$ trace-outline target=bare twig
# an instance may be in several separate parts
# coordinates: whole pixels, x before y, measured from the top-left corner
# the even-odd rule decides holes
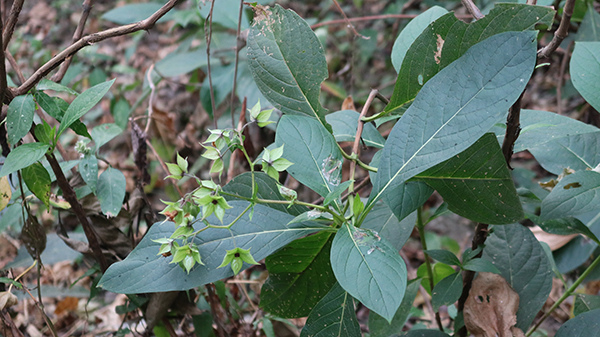
[[[89,16],[91,10],[93,6],[93,0],[84,0],[82,7],[83,8],[81,16],[75,31],[72,39],[72,43],[74,43],[80,39],[83,35],[85,24]],[[63,78],[67,71],[71,63],[73,56],[69,56],[65,61],[60,67],[58,72],[50,79],[55,82],[60,82]]]
[[[353,181],[354,177],[358,158],[359,150],[360,140],[362,136],[364,125],[363,117],[365,117],[374,99],[377,96],[378,92],[375,88],[370,93],[358,119],[357,129],[353,145],[352,152],[351,156],[356,156],[350,164],[350,175],[349,179]],[[351,183],[349,187],[349,191],[354,191],[354,183]]]
[[[415,18],[418,14],[386,14],[384,15],[377,15],[360,17],[343,19],[339,19],[327,21],[311,25],[311,29],[315,29],[323,26],[332,25],[346,24],[349,22],[372,21],[376,20],[389,19],[411,19]],[[472,19],[472,15],[455,15],[459,19]]]
[[[209,14],[208,21],[209,28],[206,32],[207,51],[207,74],[209,82],[212,115],[215,129],[217,128],[217,117],[215,114],[215,105],[216,105],[213,86],[212,81],[211,64],[210,59],[210,48],[212,37],[212,31],[213,13],[214,7],[216,0],[212,0]]]
[[[0,107],[2,102],[4,102],[4,100],[6,96],[7,86],[6,73],[5,60],[5,56],[4,49],[1,49],[0,52]],[[0,21],[0,32],[1,32],[3,28],[3,24],[1,19]],[[3,43],[3,36],[0,36],[0,45],[4,44]],[[2,13],[0,10],[0,18],[2,17]]]
[[[244,1],[240,0],[239,12],[237,29],[236,36],[235,58],[234,65],[234,72],[233,85],[231,95],[231,101],[230,105],[231,115],[231,120],[232,128],[235,128],[234,113],[234,106],[236,94],[237,79],[239,59],[239,52],[241,48],[241,40],[240,36],[242,19],[243,7]]]
[[[87,46],[110,38],[129,34],[141,30],[147,30],[153,27],[155,23],[176,5],[177,0],[169,0],[168,2],[148,18],[139,22],[113,28],[85,36],[55,56],[43,65],[23,84],[11,92],[13,96],[21,95],[27,92],[35,86],[40,80],[57,67],[70,56]]]
[[[23,6],[24,0],[15,0],[12,5],[11,10],[6,22],[6,26],[4,29],[2,39],[2,47],[5,51],[11,39],[20,13]],[[0,14],[0,18],[2,17]]]
[[[550,56],[550,54],[556,50],[564,39],[568,35],[568,31],[570,23],[574,8],[575,0],[566,0],[561,21],[557,30],[555,31],[554,36],[550,43],[546,46],[538,51],[538,58],[546,58]]]
[[[359,33],[351,23],[343,10],[339,4],[337,0],[333,0],[333,2],[338,10],[344,18],[344,22],[347,23],[347,27],[351,30],[354,35],[367,40],[371,37],[367,37]]]
[[[468,11],[474,18],[478,20],[483,18],[484,16],[477,6],[476,6],[472,0],[461,0],[462,3]]]
[[[13,70],[15,71],[20,82],[19,84],[23,84],[26,80],[21,70],[13,56],[12,56],[8,50],[5,50],[5,57],[9,62]]]

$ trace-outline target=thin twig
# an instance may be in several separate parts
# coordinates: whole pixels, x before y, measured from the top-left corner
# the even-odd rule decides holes
[[[477,6],[476,6],[472,0],[461,0],[462,3],[470,14],[476,19],[478,20],[483,18],[484,16]]]
[[[93,0],[84,0],[82,7],[83,8],[81,16],[75,31],[72,39],[72,43],[74,43],[80,39],[83,35],[84,27],[93,6]],[[67,71],[71,63],[73,56],[69,56],[65,61],[60,67],[58,72],[50,79],[55,82],[60,82],[63,78]]]
[[[386,14],[382,15],[376,15],[352,18],[331,20],[311,25],[311,29],[315,29],[323,26],[332,25],[346,24],[349,22],[371,21],[387,19],[411,19],[415,18],[418,14]],[[459,19],[464,19],[462,20],[472,19],[472,15],[455,15]]]
[[[4,29],[2,39],[2,50],[6,50],[9,43],[12,37],[19,16],[23,6],[24,0],[15,0],[12,5],[11,10],[6,22],[6,26]],[[2,17],[0,14],[0,18]]]
[[[43,65],[23,84],[10,92],[14,96],[19,96],[31,90],[40,80],[57,67],[65,60],[86,46],[114,37],[125,35],[142,30],[147,30],[153,27],[155,23],[175,6],[178,0],[169,0],[168,2],[148,18],[139,22],[109,29],[96,33],[85,36],[59,53]]]
[[[560,116],[562,113],[562,107],[563,103],[562,96],[562,88],[564,84],[564,78],[568,61],[570,59],[570,55],[569,51],[570,51],[575,41],[571,41],[565,52],[561,63],[556,91],[557,91],[557,112]]]
[[[213,13],[214,7],[216,0],[212,0],[208,20],[209,28],[206,32],[207,51],[207,74],[209,82],[212,115],[215,129],[217,128],[217,118],[215,114],[215,106],[216,102],[215,101],[214,90],[212,82],[212,78],[210,56],[210,48],[212,37],[212,31]]]
[[[41,299],[39,303],[28,289],[25,284],[21,283],[23,288],[29,295],[34,302],[44,318],[51,332],[54,337],[58,337],[54,324],[52,322],[45,312],[43,308],[43,304],[41,304]]]
[[[354,181],[354,179],[358,158],[360,141],[361,139],[364,126],[364,121],[362,120],[366,115],[372,103],[378,92],[376,89],[372,89],[370,93],[358,119],[356,135],[354,141],[351,155],[354,159],[350,162],[350,175],[349,179]],[[352,182],[349,187],[348,191],[354,191],[354,183]]]
[[[505,135],[502,146],[502,150],[507,166],[512,169],[510,163],[513,152],[514,145],[519,135],[521,130],[520,125],[520,118],[521,104],[522,98],[525,92],[524,90],[515,103],[511,107],[508,114],[507,118]]]
[[[241,48],[240,42],[241,42],[240,34],[241,30],[242,17],[244,1],[240,0],[239,12],[237,29],[236,34],[235,60],[234,63],[234,72],[233,85],[231,95],[230,112],[231,110],[231,122],[232,128],[235,128],[234,111],[234,106],[236,94],[237,79],[239,59],[239,52]]]
[[[343,17],[344,18],[344,22],[347,23],[347,27],[351,30],[354,35],[366,40],[370,39],[370,37],[367,37],[359,33],[358,32],[352,24],[339,4],[337,0],[333,0],[333,2]]]
[[[555,31],[554,36],[550,43],[546,46],[538,51],[538,58],[546,58],[550,56],[550,54],[556,50],[564,39],[568,35],[568,31],[575,4],[575,0],[566,0],[561,21],[557,30]]]
[[[6,58],[9,62],[13,70],[15,71],[20,82],[19,84],[23,84],[26,80],[21,70],[16,61],[12,55],[9,51],[5,50],[5,56]]]
[[[4,102],[5,96],[6,98],[7,86],[6,72],[5,61],[5,56],[4,49],[1,49],[0,52],[0,107],[2,102]],[[1,19],[0,20],[0,32],[2,31],[3,27],[3,23]],[[3,43],[3,36],[0,36],[0,45],[4,44]],[[0,18],[2,18],[2,13],[0,10]]]

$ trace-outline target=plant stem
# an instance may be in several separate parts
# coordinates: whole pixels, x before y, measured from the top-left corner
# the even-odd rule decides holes
[[[362,120],[366,115],[374,99],[379,92],[373,88],[370,93],[366,102],[362,110],[357,123],[357,129],[354,141],[351,155],[354,159],[350,165],[350,174],[349,179],[352,181],[348,189],[349,193],[352,193],[354,190],[354,180],[356,167],[358,159],[360,140],[361,139],[364,126],[364,122]]]
[[[568,34],[568,30],[570,25],[571,18],[574,10],[575,0],[566,0],[565,5],[563,9],[563,14],[558,29],[555,31],[554,36],[550,43],[546,46],[538,51],[538,58],[546,58],[559,47],[561,43]]]
[[[336,143],[344,158],[348,160],[354,161],[362,168],[368,171],[374,172],[378,172],[377,168],[370,166],[356,158],[352,155],[347,154],[341,147],[338,142]]]
[[[426,268],[429,280],[430,290],[433,295],[434,283],[434,279],[432,266],[429,260],[429,256],[426,251],[427,250],[427,246],[425,237],[425,233],[424,229],[425,225],[423,221],[422,215],[423,209],[421,205],[417,211],[417,221],[416,226],[419,234],[422,247],[425,256],[425,260]],[[436,322],[440,331],[444,332],[444,329],[437,308],[434,308]]]
[[[600,263],[600,254],[586,269],[581,275],[573,284],[572,286],[568,288],[565,292],[552,306],[541,318],[535,326],[527,332],[526,336],[530,336],[544,321],[559,305],[571,295],[584,280]]]

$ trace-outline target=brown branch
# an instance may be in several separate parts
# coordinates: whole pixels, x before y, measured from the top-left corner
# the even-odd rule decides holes
[[[6,73],[4,49],[1,49],[0,52],[0,107],[2,104],[4,101],[5,96],[6,98],[7,86]],[[0,33],[3,29],[3,23],[1,19],[0,20]],[[3,36],[0,36],[0,45],[3,45]],[[0,18],[2,17],[2,13],[0,10]]]
[[[24,0],[15,0],[12,5],[8,18],[6,22],[6,26],[4,29],[2,39],[2,50],[6,50],[9,43],[12,37],[19,16],[23,6]],[[0,14],[0,18],[2,17]]]
[[[78,200],[76,194],[66,178],[58,162],[53,154],[46,154],[46,157],[56,177],[57,182],[63,193],[63,197],[70,204],[72,209],[83,228],[90,247],[96,260],[100,265],[102,272],[106,271],[108,267],[108,263],[102,251],[95,232],[82,206]]]
[[[523,95],[525,91],[523,91],[515,103],[511,107],[508,114],[507,118],[505,135],[502,146],[502,152],[508,167],[512,169],[510,165],[511,158],[513,153],[514,144],[518,137],[521,130],[520,125],[520,119],[521,103]]]
[[[26,80],[21,70],[16,61],[12,55],[9,51],[5,50],[4,53],[5,57],[9,62],[9,63],[14,71],[15,71],[20,82],[19,84],[23,84]]]
[[[372,103],[378,92],[376,89],[372,89],[362,110],[358,119],[357,128],[352,150],[352,156],[357,156],[350,162],[350,174],[349,178],[352,182],[355,177],[355,172],[358,158],[360,141],[361,139],[364,126],[363,118],[367,116],[366,115]],[[350,183],[349,191],[354,191],[354,183]]]
[[[555,31],[554,36],[550,43],[546,46],[538,51],[538,58],[545,58],[549,57],[551,53],[555,51],[566,37],[568,35],[568,31],[575,4],[575,0],[566,0],[561,21],[557,30]]]
[[[57,67],[68,58],[83,48],[89,45],[114,37],[125,35],[142,30],[147,30],[153,27],[155,23],[176,5],[177,0],[169,0],[166,4],[145,20],[136,23],[120,26],[96,33],[88,35],[80,39],[55,56],[39,68],[27,81],[17,88],[12,91],[13,96],[21,95],[27,92],[35,86],[40,80]]]
[[[83,8],[81,16],[75,31],[72,39],[72,43],[77,42],[83,35],[84,27],[93,6],[93,0],[84,0],[82,6]],[[65,61],[60,67],[58,72],[50,79],[55,82],[60,82],[63,78],[67,71],[71,63],[73,56],[69,56]]]
[[[327,21],[311,25],[311,28],[314,29],[324,26],[329,25],[334,25],[345,24],[349,22],[372,21],[376,20],[389,19],[411,19],[415,18],[418,14],[387,14],[383,15],[377,15],[360,17],[343,19],[339,19]],[[472,19],[472,15],[455,15],[459,19]]]
[[[476,6],[472,0],[461,0],[462,3],[470,14],[476,19],[478,20],[483,18],[484,16],[477,6]]]
[[[351,30],[354,35],[366,40],[370,39],[370,37],[367,37],[359,33],[351,23],[343,10],[339,4],[337,0],[333,0],[333,2],[343,17],[345,22],[346,24],[347,22],[347,27]]]

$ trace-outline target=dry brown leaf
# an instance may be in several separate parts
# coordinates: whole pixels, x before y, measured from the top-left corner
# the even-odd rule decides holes
[[[569,242],[579,234],[564,235],[560,235],[547,233],[542,230],[539,226],[535,226],[530,228],[532,232],[538,241],[547,243],[552,251],[554,251],[562,247]]]
[[[475,337],[503,337],[524,336],[523,332],[514,326],[516,323],[516,314],[519,304],[519,296],[510,286],[502,276],[496,274],[484,272],[480,272],[477,278],[473,281],[469,296],[465,303],[464,312],[464,321],[467,328]]]
[[[356,110],[352,96],[347,96],[342,103],[341,110],[351,110],[356,111]]]
[[[18,301],[17,297],[13,294],[7,291],[2,291],[4,292],[0,292],[0,310],[3,310],[17,304],[19,302]]]
[[[79,299],[75,297],[65,297],[65,298],[57,303],[54,312],[56,315],[60,315],[64,313],[64,312],[75,311],[78,307]]]

